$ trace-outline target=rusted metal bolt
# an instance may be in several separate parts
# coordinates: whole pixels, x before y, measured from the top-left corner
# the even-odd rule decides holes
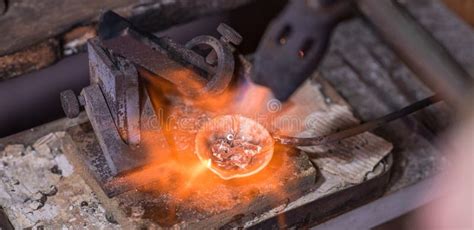
[[[229,47],[233,53],[235,49],[234,45],[237,46],[241,43],[243,39],[241,35],[232,28],[226,24],[221,22],[217,28],[217,30],[221,35],[220,40]],[[206,58],[206,62],[213,65],[216,64],[217,58],[216,52],[214,50],[210,52]]]
[[[72,90],[66,90],[60,93],[61,105],[65,114],[68,118],[77,118],[80,112],[80,104],[78,99],[75,94]]]
[[[0,0],[0,16],[5,14],[7,10],[8,3],[7,0]]]

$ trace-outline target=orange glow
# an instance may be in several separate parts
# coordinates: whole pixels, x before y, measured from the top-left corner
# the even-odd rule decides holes
[[[244,114],[251,118],[255,117],[268,106],[265,103],[269,93],[261,89],[256,90],[252,87],[248,87],[243,91],[234,87],[219,95],[201,100],[192,101],[183,97],[169,82],[151,76],[145,72],[140,72],[146,82],[147,91],[156,114],[159,125],[160,131],[152,130],[142,132],[143,136],[141,146],[146,151],[149,164],[141,169],[126,175],[125,179],[134,183],[144,192],[155,194],[157,198],[166,200],[165,205],[169,206],[163,219],[168,220],[178,218],[172,205],[178,205],[180,209],[189,209],[202,211],[206,213],[219,213],[229,210],[248,210],[248,206],[259,200],[265,199],[266,203],[281,204],[295,191],[287,191],[286,180],[294,174],[295,164],[285,152],[289,150],[279,147],[273,148],[273,141],[267,132],[272,144],[272,152],[279,153],[269,157],[256,171],[243,175],[246,177],[224,180],[209,170],[214,168],[214,164],[210,159],[204,158],[200,160],[195,152],[195,138],[200,127],[208,121],[217,116],[225,114]],[[266,127],[265,121],[257,120]],[[161,137],[161,144],[156,143]]]
[[[208,213],[221,212],[229,210],[246,210],[248,206],[257,200],[267,199],[267,204],[280,204],[285,202],[289,195],[296,191],[287,191],[285,178],[291,177],[294,172],[294,163],[287,154],[279,154],[274,156],[269,164],[261,171],[254,175],[243,178],[237,178],[230,180],[224,180],[207,169],[213,165],[210,160],[204,163],[198,160],[193,153],[182,153],[183,154],[190,154],[188,160],[182,161],[171,155],[166,159],[151,162],[148,166],[126,176],[126,179],[134,183],[139,186],[141,191],[156,194],[157,198],[165,197],[170,199],[166,205],[179,205],[180,208],[199,210]],[[150,147],[151,154],[159,155],[161,150],[157,148]],[[170,212],[166,215],[175,215],[175,213]],[[285,150],[275,150],[281,152]]]

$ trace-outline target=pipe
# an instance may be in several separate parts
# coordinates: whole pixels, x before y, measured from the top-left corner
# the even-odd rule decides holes
[[[63,117],[64,113],[61,107],[59,95],[61,91],[68,89],[73,89],[77,95],[82,88],[89,84],[89,72],[87,54],[83,53],[77,55],[65,58],[54,65],[44,69],[15,78],[0,82],[0,138]]]

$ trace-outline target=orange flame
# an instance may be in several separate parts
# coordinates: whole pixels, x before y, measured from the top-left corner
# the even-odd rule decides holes
[[[140,170],[127,175],[126,179],[138,185],[148,185],[140,189],[171,199],[168,204],[179,204],[181,208],[200,210],[209,213],[218,213],[228,210],[245,209],[259,198],[278,204],[283,200],[287,199],[289,193],[294,192],[285,190],[285,178],[289,178],[294,172],[294,164],[287,154],[280,154],[286,150],[275,149],[276,153],[269,164],[257,174],[243,178],[228,180],[223,180],[211,172],[212,163],[210,159],[206,162],[201,162],[194,153],[194,140],[198,127],[182,125],[183,119],[199,119],[201,116],[211,118],[216,115],[237,113],[252,117],[251,113],[257,111],[263,111],[269,93],[260,88],[247,87],[245,93],[241,96],[241,90],[233,88],[216,97],[212,97],[205,100],[192,103],[182,97],[168,82],[149,76],[145,73],[141,73],[147,82],[147,90],[156,113],[160,121],[161,138],[166,140],[163,145],[156,144],[157,136],[156,131],[143,132],[142,147],[146,149],[149,164]],[[168,215],[176,215],[173,210]],[[163,113],[156,112],[163,109]],[[173,117],[176,113],[178,117]]]

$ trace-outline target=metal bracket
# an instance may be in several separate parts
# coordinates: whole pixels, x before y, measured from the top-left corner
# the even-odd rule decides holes
[[[99,35],[103,42],[104,47],[109,49],[115,54],[125,57],[140,68],[143,68],[150,72],[171,82],[186,96],[193,98],[201,98],[204,96],[210,96],[222,93],[231,81],[234,70],[234,57],[232,53],[232,49],[223,41],[219,41],[211,36],[201,36],[191,40],[187,47],[177,43],[166,37],[157,37],[152,34],[141,31],[135,27],[125,19],[110,11],[103,14],[101,25],[99,28]],[[199,45],[209,45],[217,55],[218,61],[216,66],[208,64],[204,58],[189,48]]]

